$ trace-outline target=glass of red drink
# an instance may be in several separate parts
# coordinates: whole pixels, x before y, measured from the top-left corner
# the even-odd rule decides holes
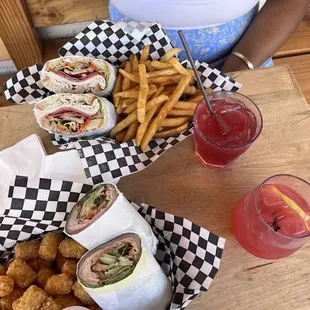
[[[241,246],[250,253],[258,257],[266,259],[278,259],[286,257],[295,252],[307,242],[310,236],[310,184],[307,182],[297,177],[289,175],[277,175],[268,179],[261,185],[245,194],[236,205],[233,212],[232,225],[234,235]]]
[[[247,97],[238,93],[226,91],[219,91],[208,95],[215,114],[220,115],[228,129],[227,133],[223,132],[222,128],[218,123],[215,117],[211,115],[204,100],[197,105],[194,116],[194,128],[195,154],[204,166],[217,169],[225,168],[247,150],[253,142],[257,139],[260,134],[262,129],[263,121],[261,113],[257,106]]]

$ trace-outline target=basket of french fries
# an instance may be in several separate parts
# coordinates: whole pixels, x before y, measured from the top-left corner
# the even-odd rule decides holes
[[[7,99],[16,103],[35,103],[34,111],[39,125],[50,133],[52,142],[63,150],[73,148],[78,151],[87,178],[91,178],[94,184],[105,182],[142,170],[153,162],[166,151],[192,134],[192,120],[196,106],[203,98],[201,91],[197,89],[193,73],[187,61],[180,63],[177,56],[180,50],[173,47],[159,23],[149,23],[98,21],[92,23],[74,38],[63,46],[59,51],[60,58],[49,61],[43,66],[38,65],[24,69],[4,85],[4,92]],[[237,91],[241,85],[216,69],[210,68],[208,64],[196,62],[196,66],[201,75],[201,80],[208,93],[212,91],[223,90]],[[26,80],[28,87],[22,87]]]
[[[146,46],[142,51],[140,59],[135,55],[130,56],[130,59],[123,64],[119,70],[113,92],[113,102],[117,112],[120,116],[120,122],[111,130],[110,137],[115,138],[120,142],[126,142],[134,138],[137,144],[143,152],[147,147],[150,141],[155,138],[168,138],[178,134],[187,129],[194,114],[195,108],[198,102],[202,100],[202,95],[201,91],[196,89],[193,70],[184,68],[175,56],[181,49],[171,48],[160,60],[149,60],[149,54],[150,46]]]

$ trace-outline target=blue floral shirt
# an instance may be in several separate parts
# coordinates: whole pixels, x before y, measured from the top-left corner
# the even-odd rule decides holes
[[[195,59],[206,62],[215,67],[221,67],[221,65],[225,60],[227,56],[240,39],[250,24],[257,13],[258,9],[256,5],[253,9],[246,14],[233,21],[215,26],[197,29],[183,30],[183,31],[192,54]],[[109,7],[111,21],[130,21],[133,20],[123,14],[114,6],[110,2]],[[180,39],[178,35],[177,30],[173,30],[164,28],[167,35],[175,47],[182,47]],[[268,67],[273,65],[272,59],[270,58],[260,67]],[[181,60],[186,59],[186,55],[183,50],[179,55]]]

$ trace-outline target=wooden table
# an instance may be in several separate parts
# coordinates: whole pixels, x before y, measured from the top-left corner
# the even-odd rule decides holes
[[[264,127],[261,137],[233,166],[224,171],[214,171],[203,167],[194,156],[192,138],[187,139],[160,157],[152,166],[141,172],[122,179],[118,185],[128,198],[138,202],[146,202],[157,207],[161,210],[185,217],[198,224],[227,239],[220,270],[207,294],[200,294],[187,309],[238,310],[264,310],[268,309],[279,310],[310,310],[310,247],[306,246],[294,255],[286,259],[274,262],[255,258],[242,249],[235,240],[231,231],[231,215],[234,204],[248,190],[256,186],[269,176],[280,173],[294,174],[310,181],[309,161],[310,157],[310,111],[291,72],[287,66],[266,69],[235,73],[234,77],[244,85],[241,92],[251,97],[261,109],[264,119]],[[6,148],[32,133],[36,133],[41,136],[48,153],[56,152],[56,148],[52,146],[46,133],[37,126],[29,105],[0,108],[0,149]]]

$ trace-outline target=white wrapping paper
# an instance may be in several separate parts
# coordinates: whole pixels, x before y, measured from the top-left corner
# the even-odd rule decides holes
[[[149,225],[134,208],[113,183],[118,193],[118,197],[110,208],[96,221],[82,231],[76,234],[70,234],[65,230],[66,234],[81,244],[86,248],[90,250],[122,234],[131,232],[132,233],[136,233],[143,241],[146,247],[150,250],[153,255],[156,253],[158,241]]]
[[[108,135],[112,128],[116,125],[117,115],[117,114],[114,107],[112,103],[105,98],[100,98],[99,98],[103,104],[102,105],[102,106],[104,118],[104,127],[100,129],[87,132],[79,134],[72,134],[67,136],[66,134],[62,135],[62,137],[67,138],[80,138],[84,137],[93,138],[98,136],[107,135]],[[47,100],[46,98],[45,98],[37,104],[33,110],[38,124],[41,128],[45,130],[51,134],[55,133],[51,131],[46,128],[41,124],[40,120],[42,117],[42,113],[41,111],[37,109],[37,105]],[[48,97],[51,98],[53,97]]]
[[[165,310],[170,304],[172,297],[172,288],[171,283],[155,259],[147,249],[142,244],[142,254],[138,263],[133,273],[128,277],[117,283],[98,288],[90,288],[85,286],[81,283],[82,286],[101,308],[105,310]]]
[[[109,76],[106,80],[106,84],[101,86],[103,86],[107,87],[100,93],[94,94],[97,96],[101,96],[103,97],[111,95],[116,79],[117,74],[117,70],[115,66],[110,64],[109,62],[106,62],[107,66],[109,69]],[[77,83],[75,82],[71,83],[69,79],[66,83],[73,84],[79,89],[81,89],[81,91],[77,91],[74,93],[83,93],[83,86],[88,84],[90,80],[85,80]],[[41,80],[43,80],[50,76],[50,72],[46,70],[46,66],[48,62],[43,66]],[[71,62],[71,59],[78,59],[82,57],[80,56],[72,56],[68,57],[61,57],[54,60],[62,59],[66,60],[64,61]],[[89,58],[93,58],[95,57],[91,57]],[[62,91],[65,92],[67,91]]]

